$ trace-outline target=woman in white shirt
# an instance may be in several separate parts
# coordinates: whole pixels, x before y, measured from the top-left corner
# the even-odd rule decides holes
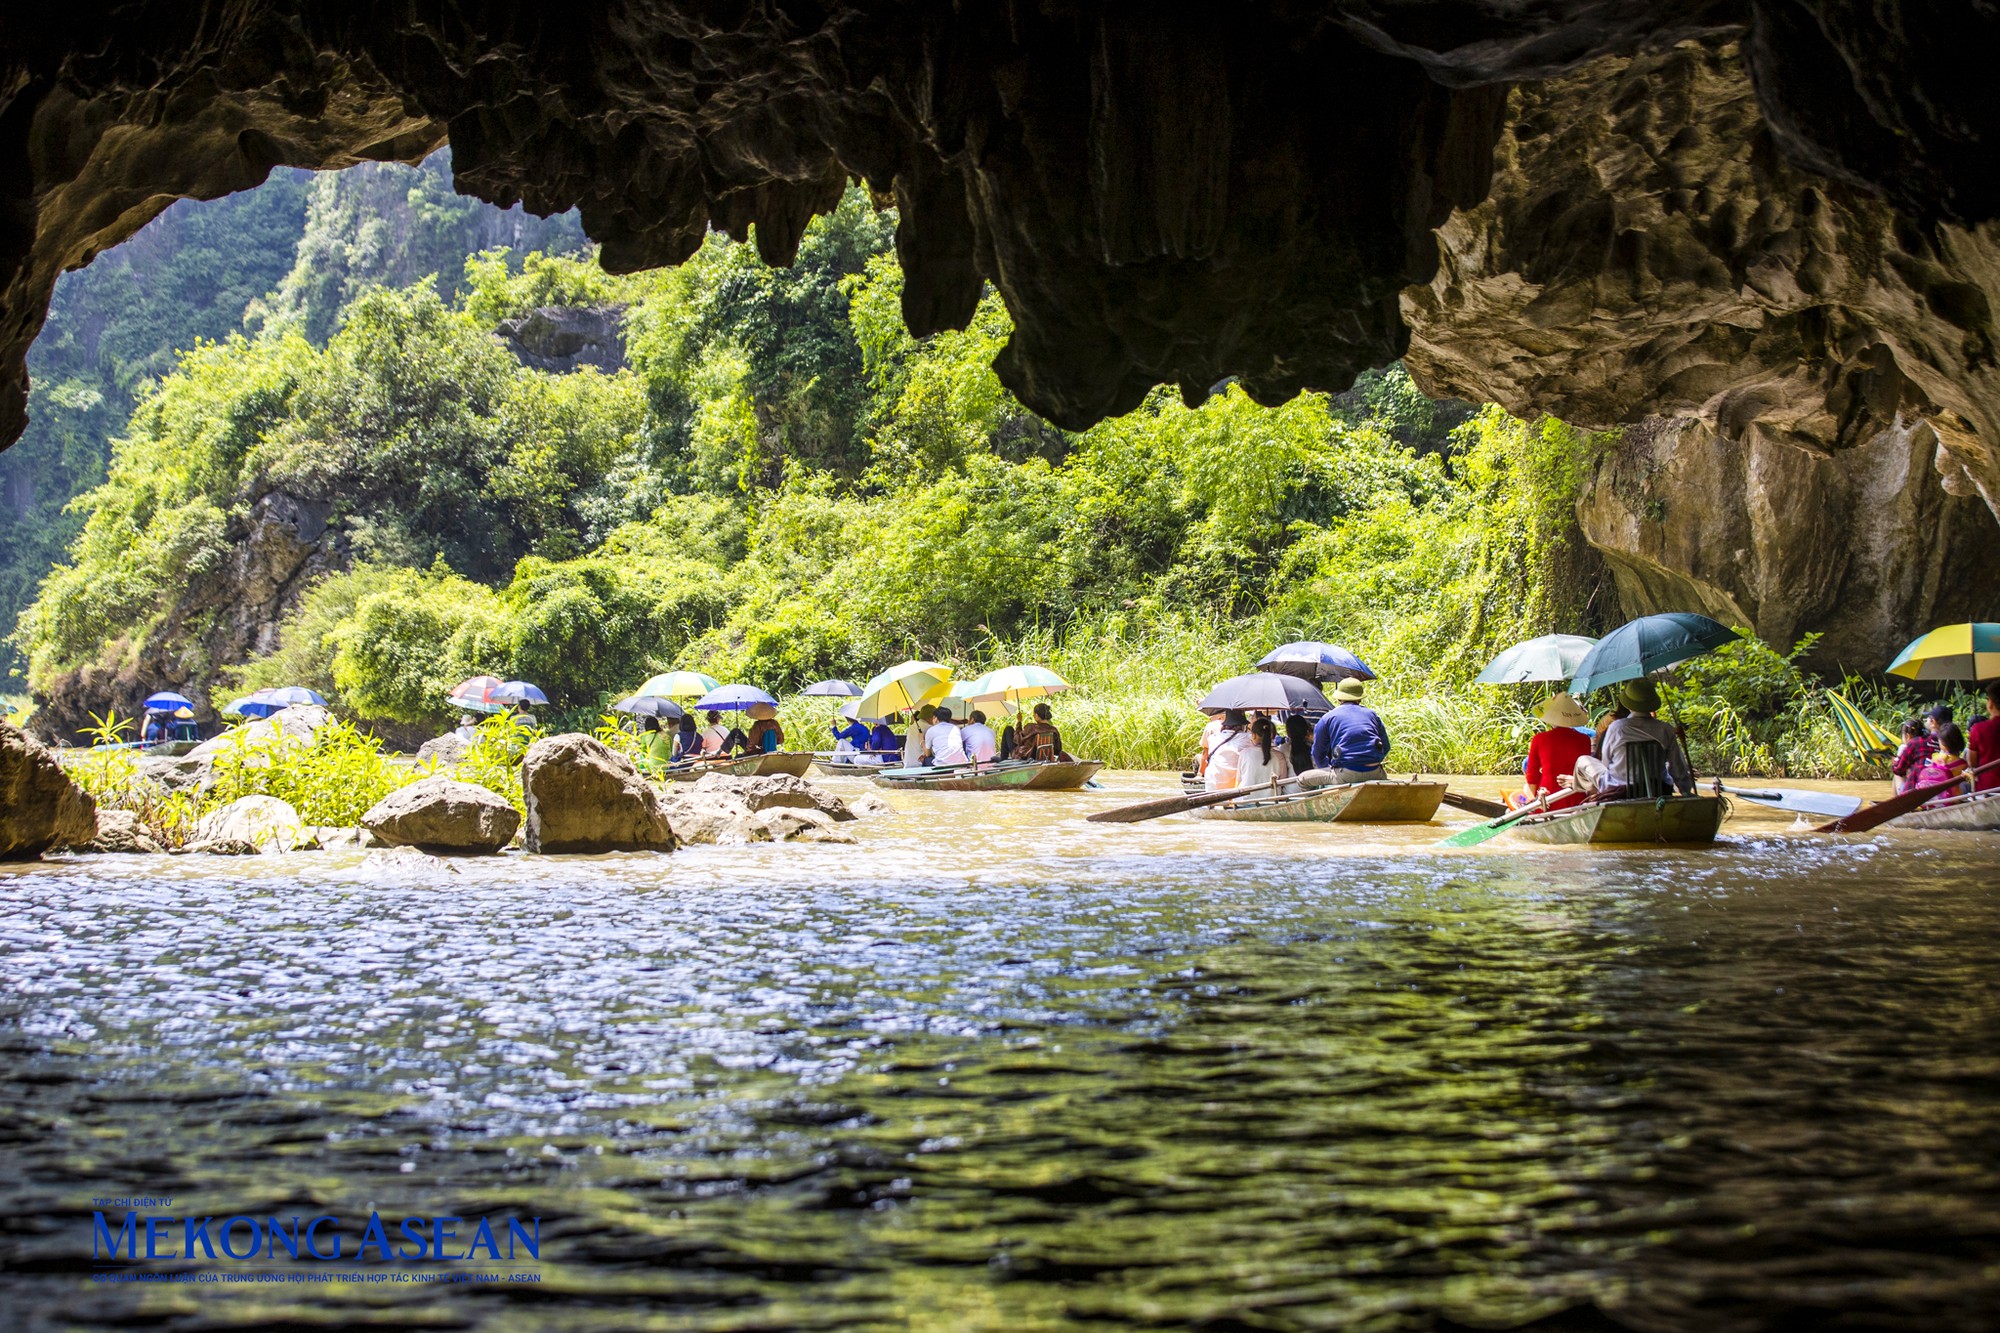
[[[1277,744],[1277,727],[1270,717],[1260,716],[1250,728],[1247,745],[1237,758],[1237,786],[1247,788],[1287,779],[1293,776],[1285,745]]]

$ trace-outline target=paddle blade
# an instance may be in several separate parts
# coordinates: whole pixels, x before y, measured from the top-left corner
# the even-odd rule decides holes
[[[1920,787],[1865,807],[1852,814],[1817,827],[1815,832],[1860,832],[1869,830],[1889,820],[1918,808],[1934,798],[1958,787],[1969,778],[2000,766],[1999,758],[1967,771],[1951,781]]]
[[[1855,813],[1864,804],[1860,798],[1836,793],[1818,792],[1800,789],[1774,788],[1748,790],[1724,789],[1729,796],[1765,806],[1800,813],[1834,817],[1843,817]]]
[[[1514,821],[1510,818],[1474,825],[1442,839],[1437,845],[1448,847],[1464,847],[1478,845],[1505,832]]]

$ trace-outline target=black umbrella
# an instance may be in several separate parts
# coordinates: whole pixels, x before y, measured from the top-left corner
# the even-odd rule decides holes
[[[1328,711],[1332,706],[1323,693],[1311,682],[1294,676],[1266,671],[1259,671],[1225,680],[1212,689],[1197,705],[1204,712],[1220,712],[1232,709],[1271,711],[1289,710]]]
[[[673,700],[657,696],[636,696],[613,704],[613,711],[639,716],[669,719],[679,719],[685,716],[685,710]]]

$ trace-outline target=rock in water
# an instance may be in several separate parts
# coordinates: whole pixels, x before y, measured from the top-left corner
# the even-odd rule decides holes
[[[707,774],[693,785],[694,791],[725,794],[740,802],[754,812],[775,808],[814,809],[844,823],[857,817],[840,798],[796,776],[780,775],[757,777],[739,777],[722,774]]]
[[[541,739],[529,747],[521,762],[527,812],[525,842],[528,851],[551,854],[649,850],[672,851],[678,843],[662,796],[630,760],[591,737],[577,732]]]
[[[212,812],[200,821],[186,849],[190,852],[232,852],[246,846],[266,854],[281,854],[289,851],[305,840],[305,827],[297,810],[286,801],[269,795],[252,795],[240,798]]]
[[[135,854],[160,853],[165,850],[140,823],[137,814],[128,810],[99,809],[96,819],[97,827],[96,836],[83,850],[102,853],[128,853]]]
[[[771,840],[771,834],[745,802],[728,790],[701,790],[699,782],[693,786],[677,786],[663,793],[662,799],[677,837],[685,844],[736,844]]]
[[[491,854],[507,846],[520,826],[520,816],[506,800],[486,787],[446,778],[428,778],[389,793],[364,814],[360,824],[388,846],[414,846],[430,852]]]
[[[52,847],[88,844],[97,834],[96,802],[70,779],[51,752],[10,723],[0,722],[0,860],[33,859]]]

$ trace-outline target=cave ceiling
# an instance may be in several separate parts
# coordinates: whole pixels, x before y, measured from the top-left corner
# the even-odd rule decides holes
[[[1938,416],[1963,483],[1999,497],[1990,297],[2000,298],[2000,174],[1992,170],[2000,110],[1985,94],[2000,16],[1991,4],[1829,0],[1378,0],[1217,4],[744,0],[462,4],[313,0],[78,2],[0,11],[0,441],[25,423],[26,359],[58,275],[118,243],[177,198],[210,198],[257,185],[275,165],[333,169],[368,160],[416,161],[448,140],[460,191],[545,214],[575,207],[614,271],[681,262],[715,226],[788,263],[807,223],[855,177],[898,206],[905,317],[916,334],[963,325],[990,280],[1016,320],[1001,377],[1028,406],[1072,429],[1131,408],[1161,382],[1196,400],[1229,376],[1263,402],[1346,385],[1357,371],[1407,354],[1425,386],[1605,425],[1661,413],[1701,413],[1728,430],[1767,428],[1824,449],[1913,413]]]

